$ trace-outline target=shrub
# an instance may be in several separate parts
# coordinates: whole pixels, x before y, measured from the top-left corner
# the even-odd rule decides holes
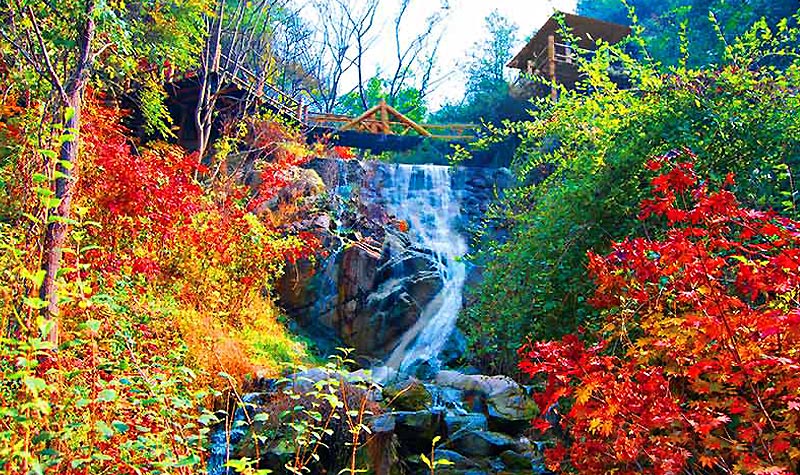
[[[561,404],[561,420],[539,421],[536,426],[547,431],[554,422],[562,438],[547,454],[551,467],[579,473],[796,473],[800,456],[800,314],[800,223],[770,212],[743,208],[729,189],[712,190],[709,182],[698,179],[692,162],[675,161],[676,157],[650,161],[648,167],[661,173],[652,180],[653,196],[641,202],[641,223],[666,225],[667,230],[662,238],[633,237],[614,244],[609,255],[589,254],[589,268],[597,287],[592,304],[603,311],[602,326],[579,337],[571,334],[558,341],[531,343],[522,349],[521,369],[532,377],[543,373],[547,377],[546,390],[535,397],[543,414],[553,415]],[[724,185],[735,187],[729,174]]]

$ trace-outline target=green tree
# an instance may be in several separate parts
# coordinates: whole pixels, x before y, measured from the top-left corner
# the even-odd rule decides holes
[[[427,112],[426,104],[419,90],[410,86],[401,88],[392,95],[390,90],[388,81],[378,75],[369,79],[363,89],[364,97],[369,108],[375,105],[382,100],[416,122],[421,122],[425,119]],[[365,112],[360,91],[355,90],[341,97],[334,112],[347,115],[357,116]]]
[[[478,123],[483,120],[498,124],[502,119],[511,118],[519,119],[524,115],[525,103],[509,96],[509,75],[506,65],[511,58],[518,41],[518,27],[497,11],[493,11],[485,18],[484,23],[488,35],[480,41],[474,43],[470,51],[465,70],[466,79],[464,99],[460,102],[447,104],[434,114],[432,119],[436,122],[473,122]]]
[[[667,65],[676,65],[686,56],[690,66],[717,64],[722,60],[725,43],[742,34],[757,20],[764,17],[770,27],[775,27],[780,20],[791,16],[799,9],[796,0],[753,0],[749,1],[703,0],[579,0],[577,7],[578,14],[627,25],[632,21],[642,27],[642,35],[646,43],[649,54],[655,59]]]

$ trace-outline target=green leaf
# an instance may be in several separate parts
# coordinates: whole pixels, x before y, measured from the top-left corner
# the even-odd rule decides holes
[[[32,377],[31,376],[23,378],[23,382],[25,385],[33,394],[38,395],[38,393],[45,390],[47,386],[46,381],[40,378]]]
[[[101,402],[111,402],[117,399],[117,394],[115,390],[110,388],[108,388],[101,391],[100,392],[97,397],[97,400]]]
[[[77,408],[82,408],[87,406],[91,404],[91,400],[86,398],[82,398],[77,400],[75,404]]]
[[[428,457],[424,454],[421,454],[420,457],[423,462],[428,468],[432,468],[432,466],[431,462]]]
[[[66,107],[64,113],[64,123],[68,122],[74,118],[76,112],[74,107]]]
[[[23,300],[23,304],[35,310],[40,310],[46,308],[48,305],[48,301],[36,298],[25,297]]]
[[[51,150],[49,150],[43,149],[39,151],[41,155],[50,160],[54,160],[58,157],[57,153]]]
[[[57,208],[61,203],[62,200],[60,198],[48,197],[42,197],[41,200],[42,205],[46,208],[51,209]]]
[[[71,468],[75,469],[80,467],[85,464],[91,461],[91,459],[85,458],[81,459],[73,459],[70,463]]]
[[[173,467],[182,467],[193,466],[198,464],[202,461],[197,455],[193,454],[183,458],[174,464]]]
[[[104,421],[99,420],[95,422],[95,428],[98,433],[105,438],[109,438],[113,437],[115,433],[111,427]]]
[[[256,422],[263,422],[268,421],[269,417],[267,413],[259,413],[254,416],[253,421]]]
[[[101,325],[101,322],[98,320],[92,319],[85,321],[85,325],[87,329],[94,333],[99,333]]]
[[[112,423],[113,428],[118,432],[122,434],[123,433],[127,432],[129,430],[129,426],[123,422],[122,422],[118,420],[114,420]]]
[[[71,142],[75,140],[75,135],[70,133],[64,133],[59,136],[59,144],[63,144],[69,142]]]
[[[212,413],[206,413],[198,417],[198,422],[206,426],[219,422],[219,418],[215,415]]]

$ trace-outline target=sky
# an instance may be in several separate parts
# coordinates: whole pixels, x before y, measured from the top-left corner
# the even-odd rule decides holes
[[[458,65],[466,62],[469,51],[477,41],[489,35],[484,26],[484,19],[495,9],[519,27],[518,34],[520,42],[515,50],[520,49],[524,44],[524,39],[532,35],[549,17],[556,10],[574,13],[577,0],[411,0],[408,22],[408,35],[412,34],[415,26],[422,28],[428,16],[444,6],[446,15],[444,35],[439,49],[438,65],[438,88],[428,96],[429,109],[434,110],[446,102],[459,102],[463,95],[465,78],[459,71]],[[394,45],[392,36],[391,21],[398,8],[399,0],[380,0],[380,14],[383,28],[376,41],[370,60],[372,70],[381,65],[381,57],[385,58],[385,51],[393,51]]]

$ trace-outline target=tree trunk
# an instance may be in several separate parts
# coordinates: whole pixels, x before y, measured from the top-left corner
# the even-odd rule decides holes
[[[56,279],[60,266],[63,247],[66,241],[68,228],[67,221],[70,216],[73,186],[77,178],[76,171],[74,167],[78,157],[80,117],[82,101],[82,87],[81,90],[70,91],[67,102],[67,106],[73,109],[74,113],[70,119],[64,122],[64,130],[72,132],[73,138],[62,143],[60,150],[59,159],[56,168],[61,174],[55,183],[55,197],[61,200],[46,228],[44,246],[43,268],[45,275],[40,291],[40,299],[48,302],[45,316],[53,320],[54,324],[48,339],[57,344],[59,336],[58,332],[59,312]],[[74,165],[65,167],[66,162]]]
[[[90,0],[86,6],[86,19],[78,43],[79,53],[75,69],[62,90],[62,112],[66,114],[67,110],[71,109],[71,113],[65,116],[63,123],[64,133],[72,136],[68,140],[61,142],[59,160],[55,169],[61,173],[55,181],[55,196],[60,202],[54,213],[50,216],[45,233],[42,268],[46,273],[39,291],[40,299],[49,302],[44,312],[45,318],[51,319],[53,323],[48,339],[57,345],[59,340],[59,295],[56,281],[60,267],[63,250],[67,237],[73,188],[77,178],[77,164],[80,142],[80,118],[84,92],[93,59],[91,53],[91,49],[95,34],[94,12],[96,3]],[[54,88],[61,84],[53,83]]]

